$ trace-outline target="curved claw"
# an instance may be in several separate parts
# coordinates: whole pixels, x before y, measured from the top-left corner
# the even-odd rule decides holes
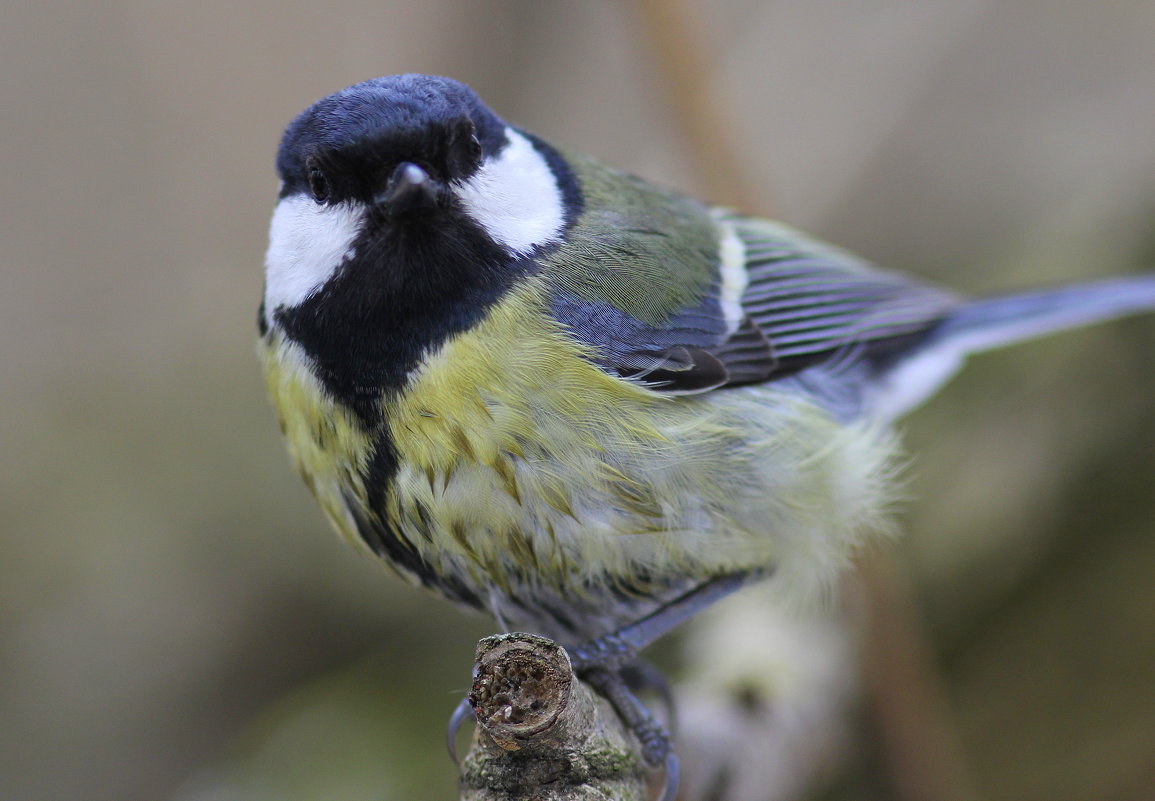
[[[675,801],[678,794],[680,783],[680,764],[675,751],[671,749],[667,754],[664,763],[664,783],[662,791],[659,797],[659,801]]]
[[[457,705],[448,722],[446,746],[448,752],[455,765],[460,766],[457,750],[457,735],[462,725],[468,720],[475,719],[475,715],[467,697]]]

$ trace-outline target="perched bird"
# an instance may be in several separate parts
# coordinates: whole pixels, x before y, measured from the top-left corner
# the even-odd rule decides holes
[[[793,596],[827,585],[863,537],[886,526],[898,451],[891,423],[950,377],[970,352],[1155,307],[1155,277],[1146,276],[976,301],[869,264],[780,224],[714,208],[552,144],[499,118],[467,86],[447,78],[410,74],[361,82],[314,103],[287,127],[276,160],[282,187],[270,229],[260,340],[268,388],[294,462],[339,532],[383,559],[403,575],[463,605],[489,611],[503,626],[542,633],[574,647],[624,632],[640,644],[751,577],[767,577]]]

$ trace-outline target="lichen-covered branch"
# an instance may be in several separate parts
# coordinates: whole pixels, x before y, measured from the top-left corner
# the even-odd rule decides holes
[[[508,801],[528,799],[535,801],[644,801],[648,771],[631,736],[624,729],[613,709],[575,676],[565,650],[549,639],[527,634],[503,634],[484,639],[479,643],[470,700],[479,724],[470,750],[461,765],[462,801]]]

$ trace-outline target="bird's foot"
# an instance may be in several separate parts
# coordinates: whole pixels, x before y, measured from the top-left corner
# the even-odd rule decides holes
[[[632,732],[640,744],[643,758],[648,765],[664,768],[665,784],[659,801],[673,801],[677,793],[680,774],[679,764],[668,727],[657,719],[637,697],[634,691],[648,688],[656,690],[668,712],[668,720],[674,722],[674,703],[668,684],[658,671],[638,658],[641,650],[698,612],[743,586],[752,576],[748,574],[730,574],[711,579],[667,603],[648,615],[616,631],[566,649],[574,672],[610,703],[627,729]],[[457,706],[449,722],[447,740],[450,754],[457,763],[456,741],[460,727],[475,714],[467,697]]]
[[[668,684],[657,670],[638,659],[642,649],[700,611],[743,586],[752,577],[747,574],[732,574],[715,578],[694,588],[642,618],[614,632],[567,649],[575,672],[611,703],[626,727],[633,733],[642,747],[643,758],[651,766],[664,766],[665,784],[660,801],[672,801],[677,794],[680,768],[669,730],[655,718],[635,694],[634,690],[649,687],[657,689],[673,720],[674,705]]]
[[[612,705],[624,725],[638,740],[643,758],[651,767],[664,767],[665,786],[660,797],[661,801],[673,801],[677,794],[680,772],[680,767],[669,730],[661,723],[637,697],[631,684],[644,675],[644,684],[651,684],[658,672],[651,667],[641,668],[635,665],[616,668],[588,667],[579,671],[579,676]],[[668,691],[665,681],[659,677],[659,684]],[[672,711],[672,699],[666,699]]]

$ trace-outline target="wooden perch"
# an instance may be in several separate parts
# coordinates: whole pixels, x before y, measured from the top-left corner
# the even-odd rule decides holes
[[[462,801],[512,801],[519,798],[535,801],[644,801],[648,771],[630,734],[624,729],[613,709],[574,675],[567,652],[551,640],[534,635],[515,633],[487,637],[478,644],[473,686],[469,698],[479,723],[473,743],[461,766]]]

